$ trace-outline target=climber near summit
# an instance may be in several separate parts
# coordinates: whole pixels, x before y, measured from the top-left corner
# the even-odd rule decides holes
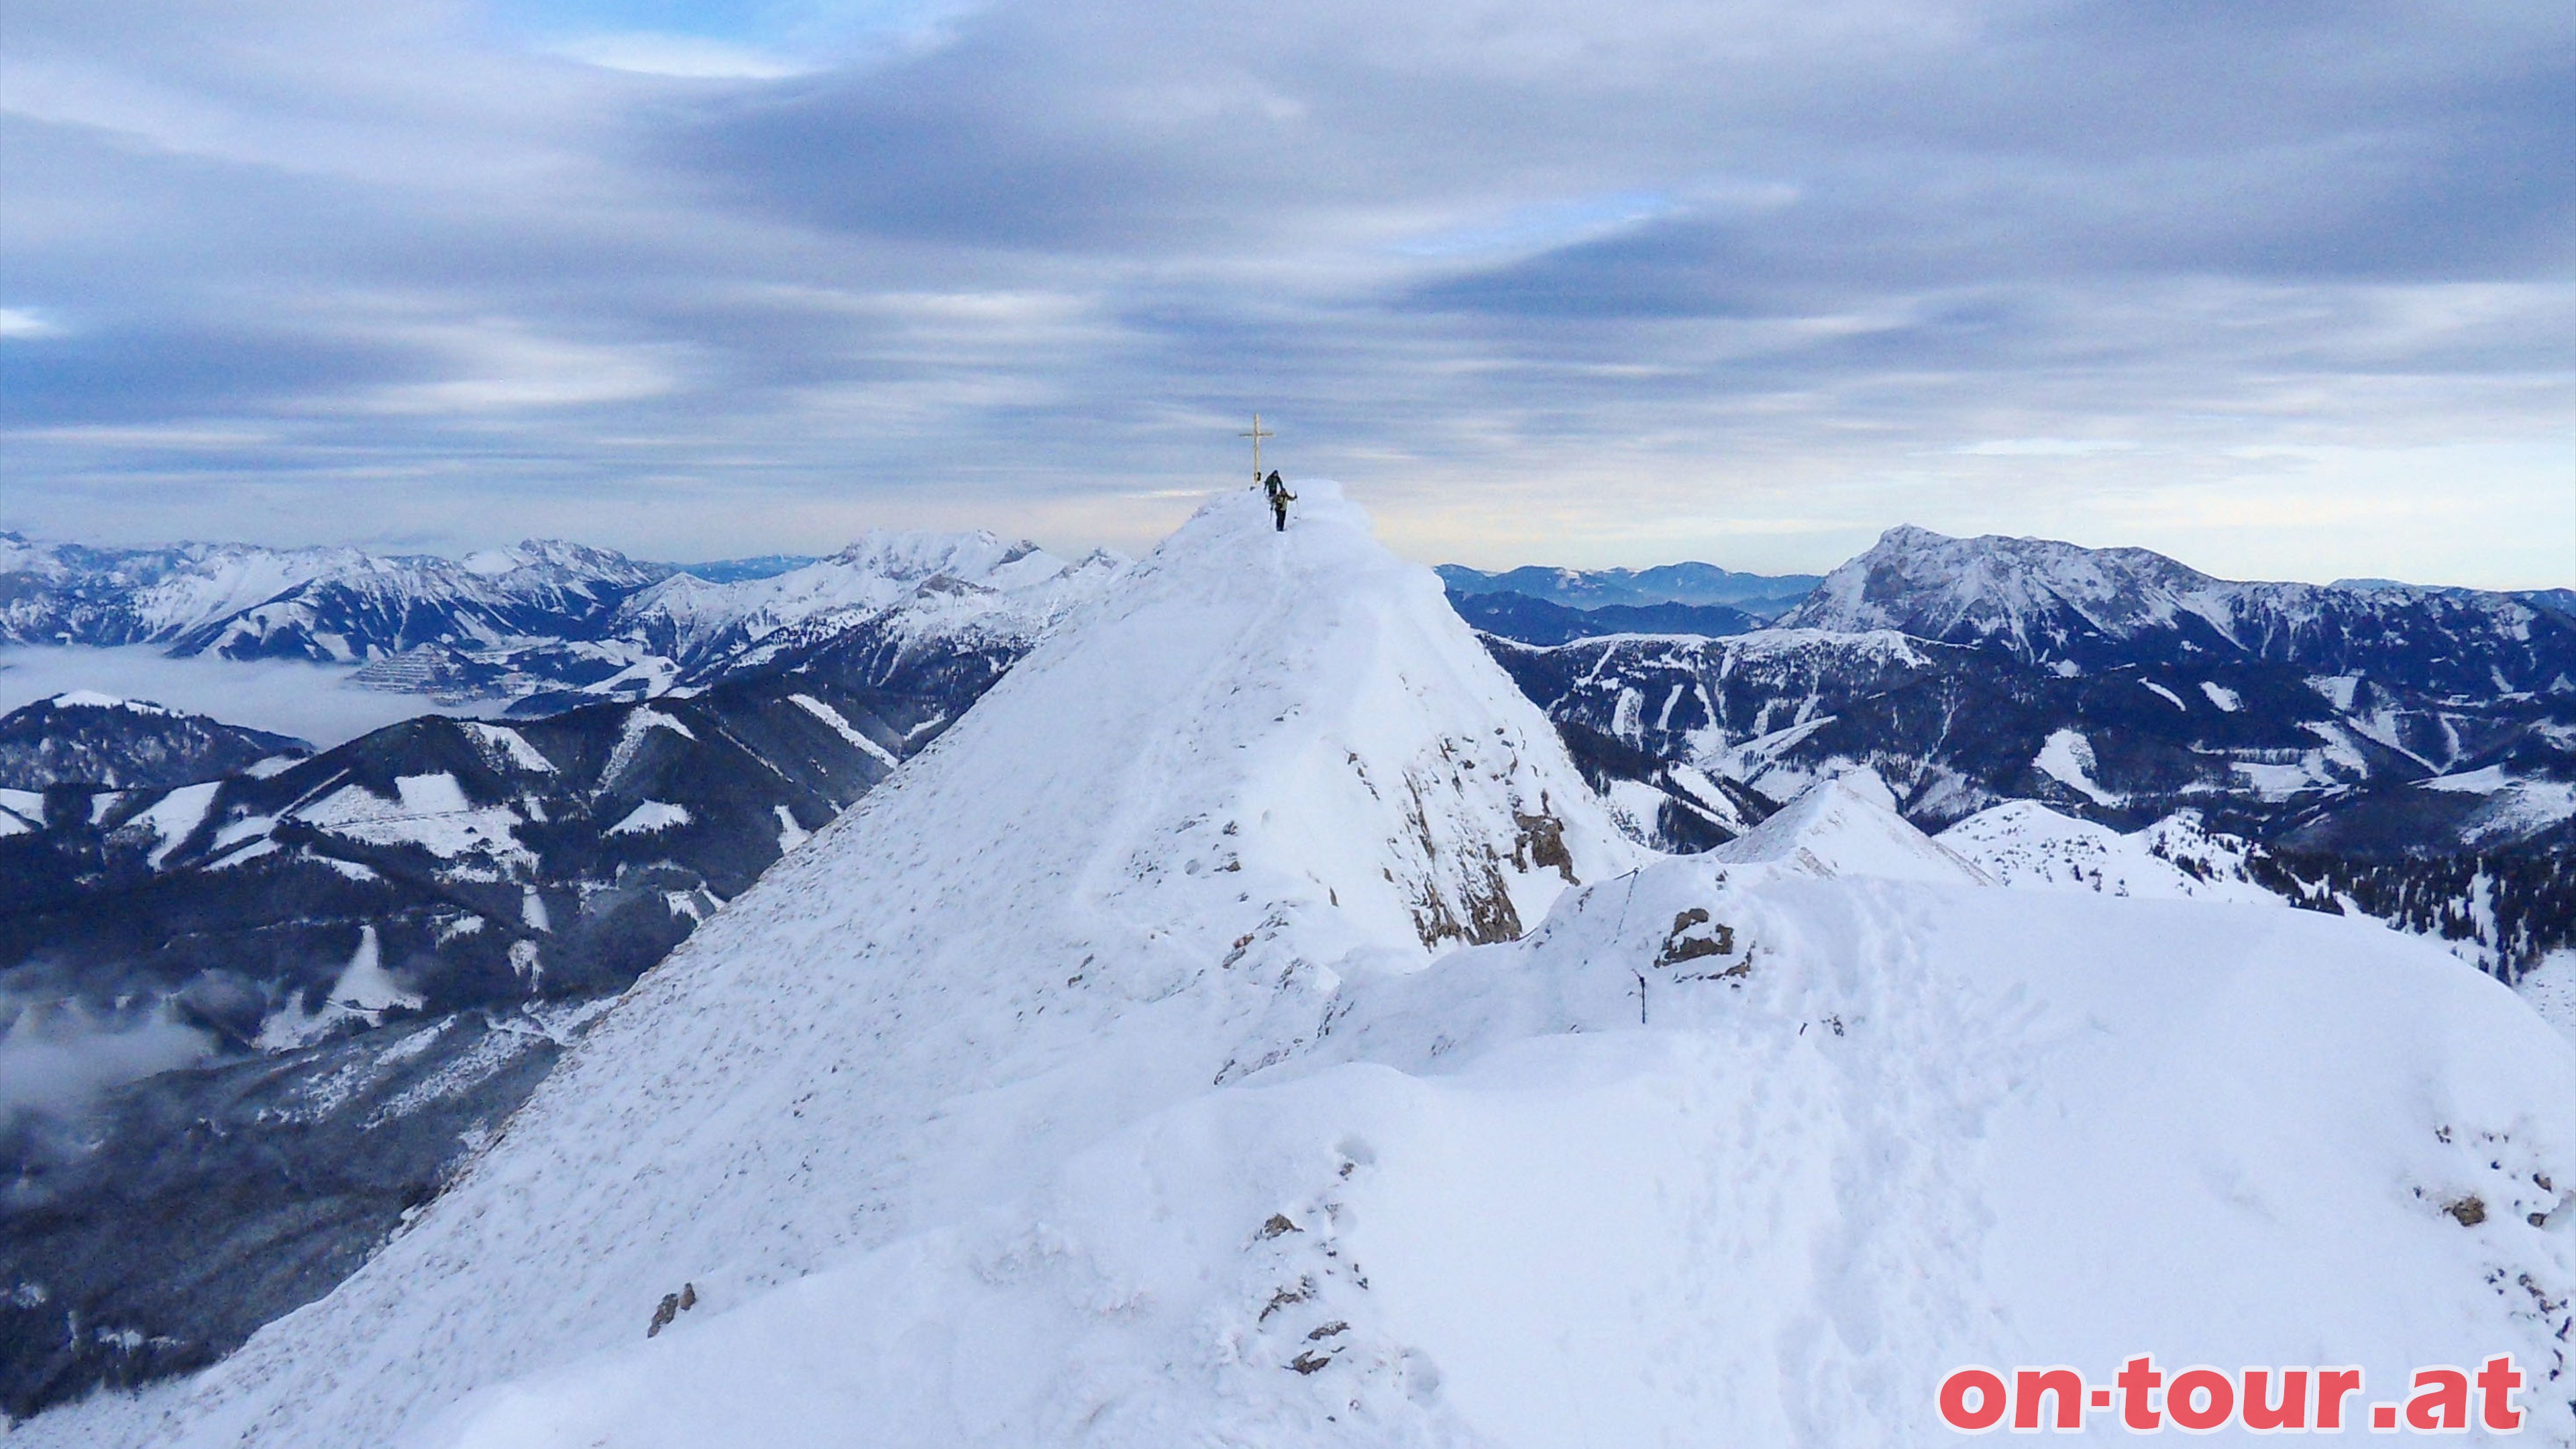
[[[1256,486],[1262,489],[1274,515],[1275,530],[1284,532],[1288,503],[1296,500],[1296,495],[1287,491],[1277,471],[1273,470],[1264,479],[1260,465],[1260,444],[1263,439],[1275,435],[1261,425],[1260,415],[1255,412],[1251,430],[1237,435],[1251,439],[1253,452],[1253,469]]]

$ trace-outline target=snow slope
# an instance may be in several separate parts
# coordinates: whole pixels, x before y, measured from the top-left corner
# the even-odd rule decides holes
[[[2478,770],[2419,781],[2416,788],[2433,792],[2484,798],[2482,804],[2459,827],[2467,844],[2492,848],[2517,843],[2576,817],[2576,782],[2550,778],[2515,778],[2499,766],[2489,766]]]
[[[2576,1045],[2576,952],[2561,951],[2552,954],[2517,982],[2517,989],[2541,1016]]]
[[[2281,904],[2280,897],[2253,882],[2244,872],[2245,843],[2232,837],[2210,835],[2193,815],[2181,814],[2129,835],[2064,815],[2036,801],[2013,801],[1987,809],[1942,831],[1937,841],[2006,885],[2086,889],[2110,895],[2154,899],[2205,899],[2253,904]]]
[[[1681,858],[1565,896],[1537,933],[1402,972],[1355,969],[1340,986],[1331,1036],[1296,1061],[1145,1117],[1044,1172],[1025,1195],[840,1261],[787,1288],[479,1394],[421,1440],[450,1446],[943,1445],[1914,1445],[1931,1443],[1934,1385],[1955,1364],[2079,1364],[2098,1382],[2139,1350],[2167,1364],[2360,1363],[2382,1397],[2412,1366],[2508,1351],[2550,1373],[2576,1268],[2576,1054],[2503,987],[2380,928],[2309,912],[1871,878],[1853,861],[1829,877],[1799,857],[1748,864]],[[2576,1436],[2564,1372],[2527,1396],[2530,1444]],[[1808,851],[1905,828],[1816,818],[1876,807],[1847,790],[1811,819]]]
[[[1921,833],[1887,807],[1893,802],[1886,784],[1867,772],[1855,772],[1818,783],[1744,836],[1715,848],[1710,857],[1728,863],[1779,863],[1825,877],[1849,875],[1961,885],[1984,885],[1992,882],[1974,863]]]
[[[331,1297],[273,1326],[204,1383],[167,1426],[178,1443],[389,1443],[464,1392],[637,1337],[661,1295],[694,1283],[701,1315],[751,1301],[837,1257],[969,1220],[1136,1121],[1313,1044],[1342,974],[1370,960],[1410,969],[1458,941],[1510,939],[1569,886],[1636,863],[1547,726],[1444,604],[1436,577],[1387,555],[1329,486],[1308,484],[1295,527],[1274,535],[1255,496],[1226,494],[1010,674],[937,744],[785,861],[635,987],[460,1184]]]

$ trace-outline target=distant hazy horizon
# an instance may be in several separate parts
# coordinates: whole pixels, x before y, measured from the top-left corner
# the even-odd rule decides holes
[[[1426,566],[1461,565],[1494,575],[1524,568],[1638,572],[1678,564],[1702,563],[1736,573],[1781,577],[1823,575],[1869,548],[1885,530],[1906,525],[1893,522],[1880,528],[1861,528],[1853,535],[1861,541],[1847,552],[1826,556],[1802,546],[1798,557],[1822,561],[1793,563],[1776,560],[1762,548],[1782,535],[1760,535],[1728,545],[1735,561],[1707,556],[1626,555],[1607,562],[1576,562],[1567,557],[1507,557],[1490,561],[1434,552],[1441,540],[1388,538],[1391,547]],[[439,546],[435,540],[380,541],[361,536],[292,537],[282,540],[212,536],[148,535],[127,538],[75,537],[0,522],[0,531],[16,532],[39,544],[73,544],[104,548],[148,548],[186,543],[235,544],[268,547],[350,547],[377,554],[420,555],[460,559],[478,550],[506,547],[540,535],[494,535],[471,546]],[[2295,582],[2345,587],[2393,583],[2424,587],[2464,587],[2506,592],[2530,592],[2569,587],[2576,579],[2494,583],[2428,576],[2370,575],[2301,576],[2226,572],[2189,556],[2156,549],[2177,561],[2217,578],[2246,582]],[[800,547],[686,557],[642,553],[596,537],[577,534],[542,535],[592,547],[612,549],[642,561],[690,569],[764,559],[828,557],[876,526],[864,524],[847,537],[807,538]],[[1165,534],[1151,534],[1132,542],[1070,541],[1038,537],[970,520],[945,532],[981,529],[1008,538],[1026,538],[1062,556],[1075,557],[1098,546],[1136,557],[1150,551]],[[2117,539],[2093,541],[2032,533],[1980,530],[2020,538],[2047,537],[2089,548],[2150,547]],[[1176,496],[1192,506],[1218,490]]]

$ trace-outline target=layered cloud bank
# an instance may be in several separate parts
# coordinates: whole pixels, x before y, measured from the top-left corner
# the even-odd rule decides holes
[[[567,532],[661,558],[793,548],[870,523],[1011,523],[1059,544],[1148,542],[1188,509],[1166,493],[1230,474],[1239,415],[1267,410],[1298,470],[1365,486],[1402,543],[1479,563],[1657,561],[1681,553],[1774,571],[1830,565],[1887,518],[2155,545],[2245,577],[2407,574],[2514,587],[2564,582],[2566,397],[2571,310],[2570,19],[2551,5],[2282,13],[1861,5],[1299,6],[1217,20],[1189,6],[873,6],[874,30],[790,5],[668,36],[669,7],[245,6],[174,16],[152,3],[33,9],[15,24],[0,116],[15,227],[0,237],[7,443],[22,485],[0,524],[130,539],[176,531],[304,542],[371,541],[459,548]]]

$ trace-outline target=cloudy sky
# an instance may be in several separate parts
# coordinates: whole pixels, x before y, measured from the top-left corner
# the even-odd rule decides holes
[[[2576,585],[2576,12],[2562,0],[2118,0],[1284,0],[729,0],[11,1],[0,65],[0,527],[111,543],[203,536],[443,550],[552,533],[675,559],[828,548],[870,524],[991,527],[1061,545],[1142,546],[1249,463],[1237,434],[1260,408],[1289,476],[1338,477],[1420,558],[1631,565],[1688,557],[1771,571],[1828,567],[1895,522],[2151,546],[2227,575]]]

